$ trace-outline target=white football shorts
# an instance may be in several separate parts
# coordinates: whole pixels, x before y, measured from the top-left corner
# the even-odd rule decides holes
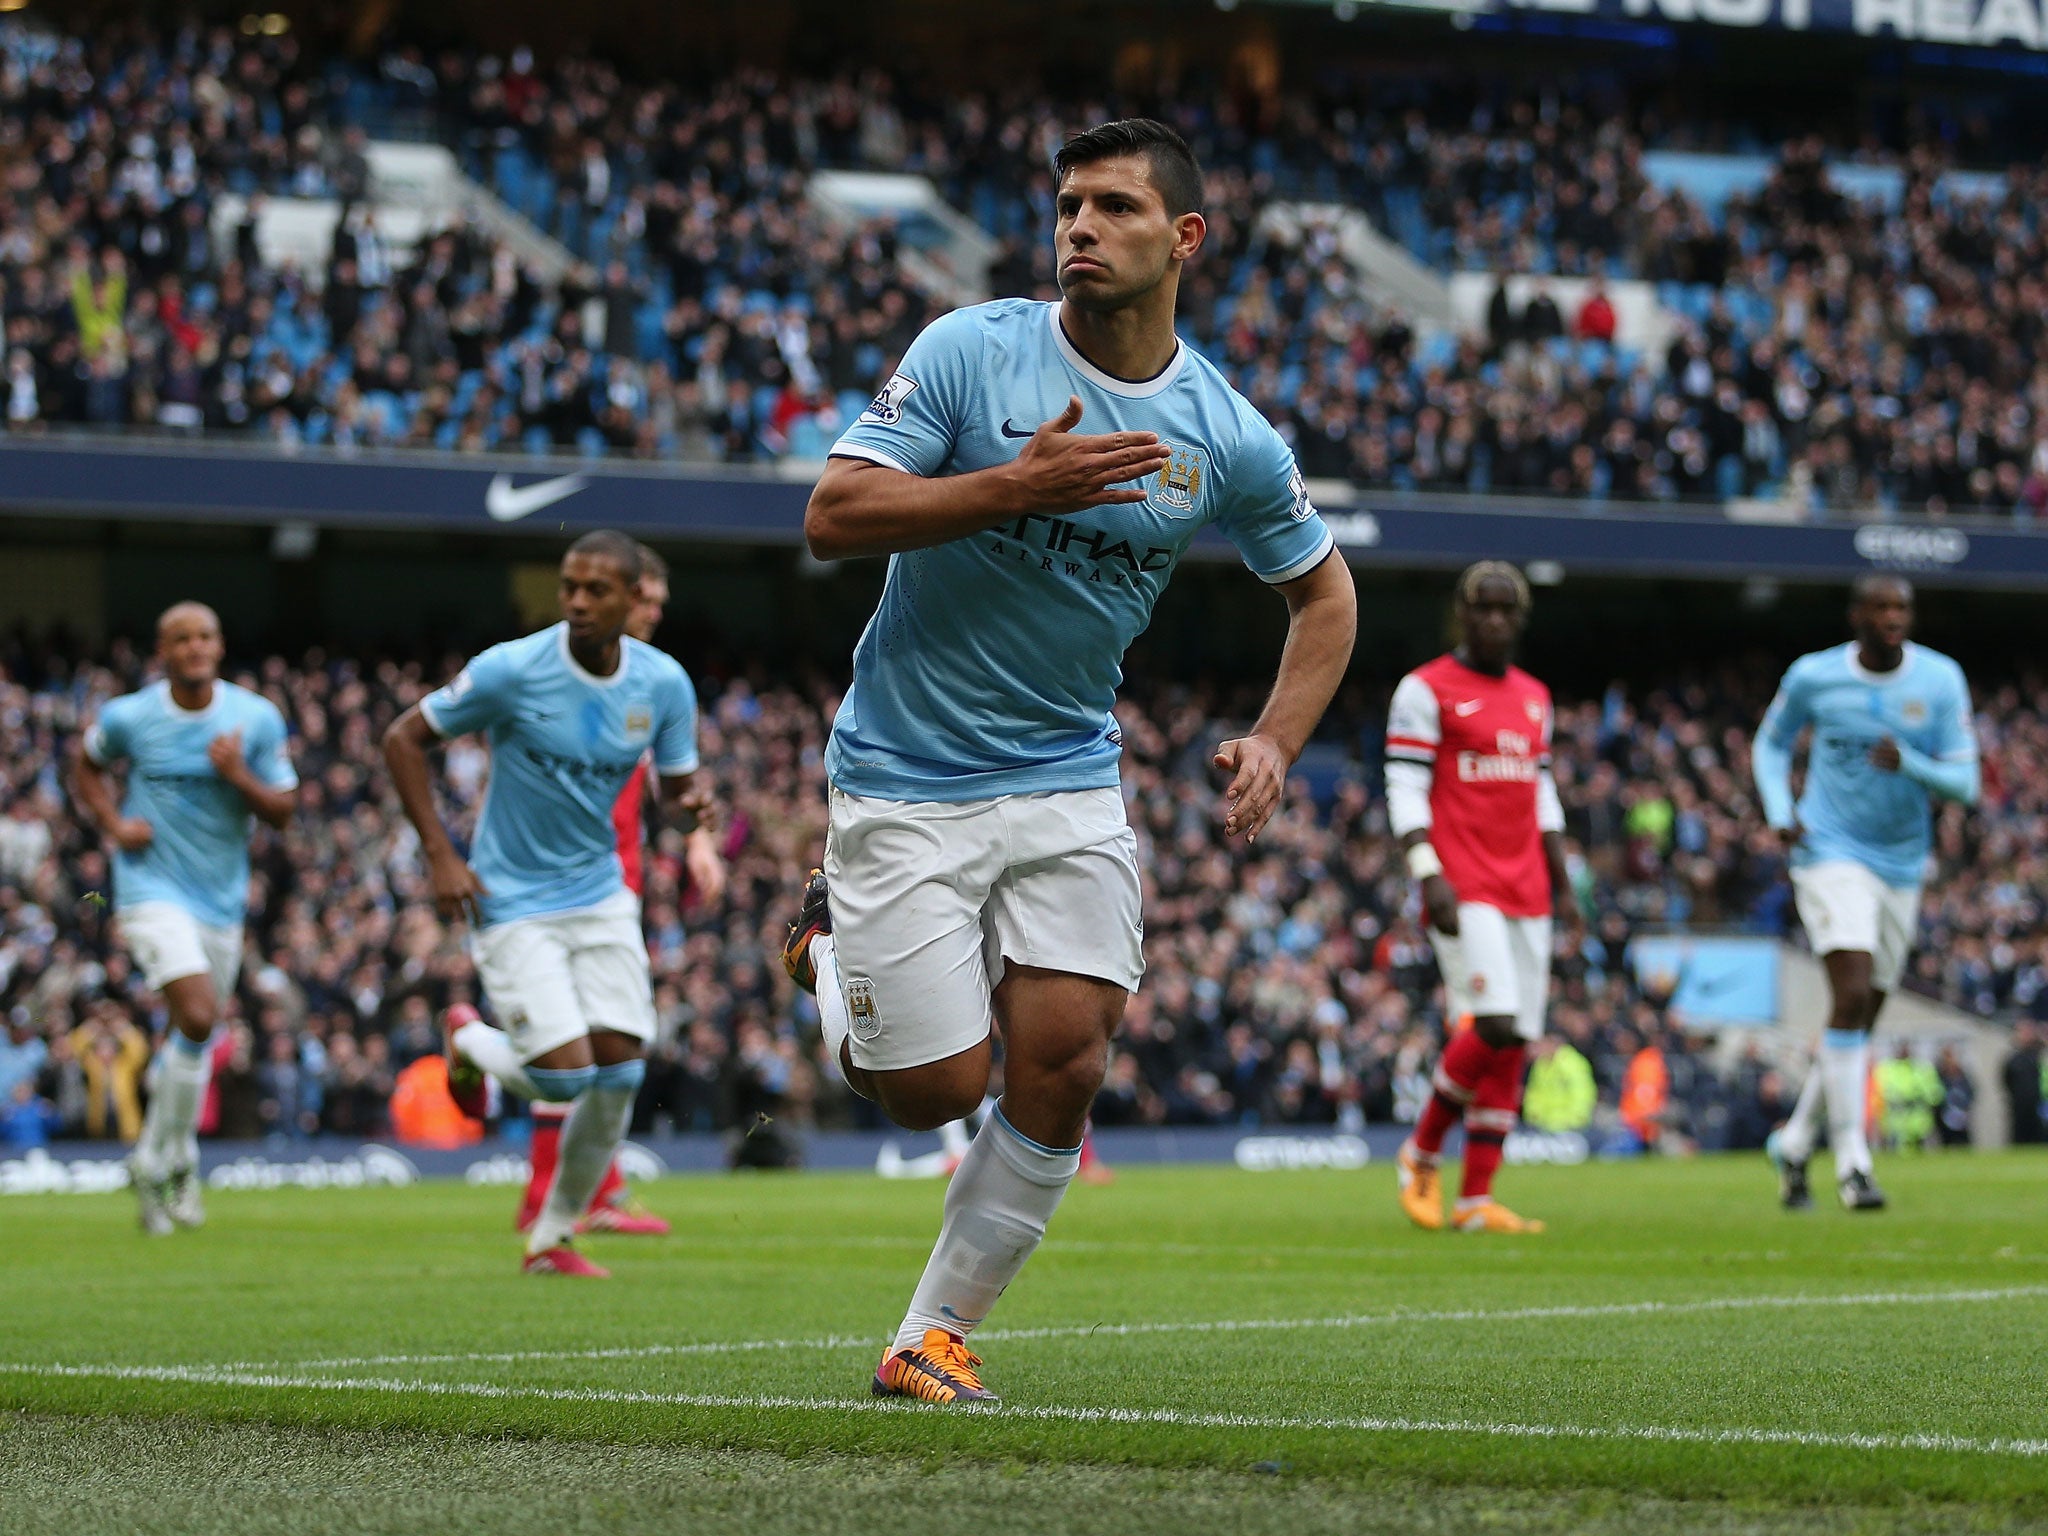
[[[485,927],[471,937],[471,953],[491,1008],[523,1061],[531,1061],[594,1030],[607,1030],[651,1042],[656,1031],[648,955],[641,927],[639,900],[627,889],[593,906],[511,920]]]
[[[240,970],[243,947],[243,926],[218,927],[202,923],[194,914],[170,901],[151,901],[119,909],[117,916],[122,940],[151,989],[159,991],[168,983],[199,974],[211,978],[217,1002],[231,996]]]
[[[1863,865],[1849,860],[1830,860],[1792,869],[1791,878],[1797,910],[1816,956],[1839,951],[1868,952],[1872,957],[1872,986],[1888,993],[1896,988],[1912,948],[1917,928],[1920,887],[1894,887]]]
[[[1518,1036],[1529,1042],[1540,1038],[1545,1026],[1549,993],[1552,922],[1551,916],[1511,917],[1488,905],[1460,903],[1458,936],[1449,936],[1432,929],[1430,935],[1445,985],[1451,1018],[1513,1015]]]
[[[854,1064],[866,1070],[897,1070],[937,1061],[972,1048],[991,1033],[993,991],[1010,963],[1093,977],[1135,992],[1143,973],[1142,895],[1135,846],[1118,788],[1014,795],[954,803],[893,801],[832,791],[825,863],[837,958],[852,1024],[849,1052]]]

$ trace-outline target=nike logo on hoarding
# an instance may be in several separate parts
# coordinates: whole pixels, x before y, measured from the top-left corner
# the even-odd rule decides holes
[[[581,491],[590,483],[585,475],[574,474],[553,478],[522,487],[514,487],[510,473],[500,473],[493,476],[485,492],[485,510],[492,519],[499,522],[517,521]]]
[[[1000,430],[1005,437],[1019,439],[1027,439],[1035,435],[1033,430],[1021,430],[1014,428],[1012,421],[1006,418],[1002,425]]]
[[[1454,712],[1460,717],[1467,717],[1475,713],[1484,706],[1482,700],[1461,701],[1454,705]]]

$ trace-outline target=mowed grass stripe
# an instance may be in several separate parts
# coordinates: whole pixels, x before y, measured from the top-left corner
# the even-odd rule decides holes
[[[2048,1284],[1985,1289],[1708,1298],[1687,1302],[1656,1301],[1510,1308],[1411,1309],[1311,1318],[1222,1319],[981,1330],[973,1335],[977,1343],[1163,1335],[1253,1333],[1451,1323],[1498,1323],[1703,1314],[1757,1310],[1990,1303],[2048,1297]],[[376,1355],[288,1361],[237,1361],[209,1368],[228,1370],[333,1370],[395,1365],[486,1364],[649,1359],[780,1351],[878,1349],[887,1341],[882,1334],[715,1341],[571,1350],[538,1350]]]
[[[1623,1441],[1676,1445],[1785,1447],[1876,1452],[1918,1451],[2023,1458],[2048,1458],[2048,1439],[1986,1438],[1933,1434],[1899,1435],[1754,1428],[1554,1424],[1421,1419],[1387,1416],[1284,1416],[1115,1407],[1022,1405],[946,1408],[898,1399],[653,1392],[596,1388],[540,1388],[480,1382],[338,1378],[187,1367],[36,1365],[0,1362],[0,1373],[47,1377],[124,1380],[287,1391],[360,1392],[418,1396],[735,1411],[957,1415],[1066,1423],[1211,1429],[1473,1436],[1530,1440]]]

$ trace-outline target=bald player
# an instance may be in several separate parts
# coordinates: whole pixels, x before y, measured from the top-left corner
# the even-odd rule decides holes
[[[106,704],[74,750],[71,778],[73,800],[113,846],[114,904],[120,935],[147,982],[164,1000],[170,1020],[141,1134],[128,1163],[144,1230],[154,1236],[201,1224],[204,1217],[197,1166],[197,1118],[209,1075],[208,1042],[240,969],[253,818],[282,828],[292,813],[297,785],[282,715],[269,700],[218,677],[224,649],[219,617],[203,603],[182,602],[166,610],[156,627],[160,680]],[[125,787],[117,802],[113,772],[125,765]]]

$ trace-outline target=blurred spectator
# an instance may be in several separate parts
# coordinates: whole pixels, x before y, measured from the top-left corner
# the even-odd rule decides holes
[[[151,1057],[151,1043],[117,1006],[103,1003],[91,1006],[84,1022],[70,1032],[71,1045],[84,1074],[86,1098],[81,1134],[94,1139],[111,1138],[132,1143],[141,1126],[141,1082]]]
[[[1670,1073],[1665,1054],[1656,1038],[1645,1039],[1629,1058],[1622,1082],[1618,1109],[1624,1136],[1618,1143],[1610,1144],[1608,1151],[1621,1154],[1654,1152],[1662,1149],[1667,1131],[1666,1119],[1671,1110]]]
[[[1933,1065],[1917,1056],[1910,1041],[1899,1040],[1891,1057],[1878,1063],[1874,1074],[1883,1105],[1881,1127],[1885,1143],[1900,1150],[1924,1150],[1934,1139],[1937,1112],[1943,1100],[1943,1084]]]
[[[439,1148],[455,1148],[474,1143],[482,1137],[482,1126],[459,1111],[449,1090],[446,1058],[439,1054],[422,1055],[398,1073],[390,1101],[391,1134],[402,1144]]]
[[[2003,1065],[2002,1074],[2010,1109],[2010,1133],[2012,1142],[2020,1144],[2038,1144],[2048,1140],[2048,1125],[2043,1119],[2044,1073],[2048,1068],[2044,1062],[2039,1029],[2030,1022],[2022,1022],[2014,1031],[2012,1050]]]
[[[0,1147],[23,1151],[46,1146],[61,1128],[61,1118],[54,1104],[39,1094],[34,1080],[22,1079],[14,1084],[11,1092],[0,1097]]]
[[[1590,1062],[1568,1041],[1555,1034],[1547,1034],[1535,1043],[1523,1100],[1522,1119],[1531,1129],[1547,1132],[1584,1132],[1591,1126],[1597,1101],[1597,1091]]]
[[[1965,1146],[1971,1143],[1971,1118],[1975,1095],[1975,1088],[1954,1047],[1945,1044],[1940,1050],[1935,1063],[1940,1093],[1935,1130],[1940,1146]]]
[[[1587,295],[1581,303],[1574,324],[1574,334],[1582,340],[1612,343],[1615,338],[1617,326],[1616,312],[1603,282],[1596,278]]]
[[[34,1084],[39,1080],[48,1059],[48,1047],[34,1023],[27,1005],[18,1003],[10,1012],[6,1031],[0,1038],[0,1103],[10,1102],[18,1085],[24,1082]]]

